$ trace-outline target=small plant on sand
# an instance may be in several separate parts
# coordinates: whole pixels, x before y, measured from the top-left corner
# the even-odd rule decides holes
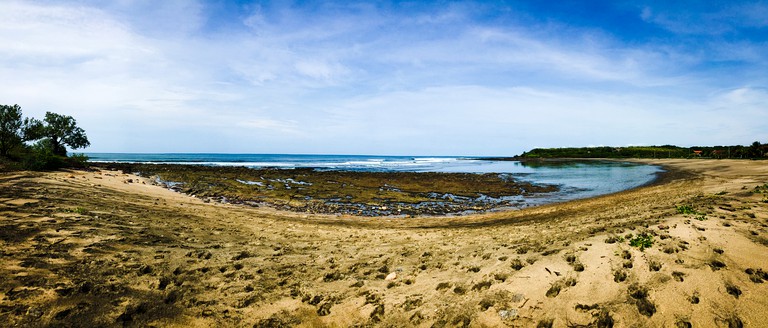
[[[755,193],[768,193],[768,184],[767,184],[760,186],[756,186],[753,190],[752,192]]]
[[[690,205],[679,205],[675,207],[677,208],[676,209],[679,214],[690,214],[694,215],[699,213],[698,212],[694,210],[692,206]]]
[[[649,248],[653,245],[654,241],[652,236],[646,233],[642,233],[629,240],[629,245],[634,247],[638,247],[641,251],[644,251],[644,249]]]
[[[702,214],[700,214],[695,217],[693,217],[697,220],[702,221],[707,220],[707,219],[706,215]]]

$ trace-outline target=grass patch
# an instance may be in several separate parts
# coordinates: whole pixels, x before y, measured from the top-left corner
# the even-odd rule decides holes
[[[691,205],[680,205],[676,206],[677,213],[687,215],[693,215],[695,220],[703,221],[707,219],[706,214],[701,212],[696,211]]]
[[[693,214],[691,215],[698,214],[698,212],[690,205],[680,205],[676,206],[676,209],[679,214]]]
[[[752,192],[757,194],[758,193],[764,193],[762,194],[768,193],[768,184],[764,184],[764,185],[755,187]]]

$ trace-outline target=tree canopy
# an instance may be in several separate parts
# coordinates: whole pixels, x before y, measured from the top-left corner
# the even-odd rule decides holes
[[[18,105],[0,105],[0,156],[7,156],[11,149],[22,143],[23,134],[22,129],[22,120],[21,107]]]
[[[47,111],[43,122],[36,120],[30,120],[29,127],[29,133],[35,140],[44,138],[48,140],[52,149],[53,153],[59,156],[66,156],[67,152],[66,145],[73,149],[78,149],[88,147],[90,143],[83,129],[77,126],[76,121],[72,116],[62,115]]]
[[[68,161],[73,162],[67,155],[67,148],[76,149],[88,147],[90,143],[83,129],[77,126],[77,122],[73,117],[50,112],[46,113],[45,117],[42,121],[32,118],[23,118],[20,105],[0,105],[0,157],[22,162],[24,167],[36,169],[46,169],[67,166]],[[73,164],[84,164],[85,156],[77,156],[76,161],[80,163]],[[31,146],[26,142],[37,141]]]

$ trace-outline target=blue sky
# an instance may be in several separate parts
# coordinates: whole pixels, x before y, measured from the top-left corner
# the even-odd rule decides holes
[[[534,147],[674,144],[686,146],[768,142],[768,2],[708,1],[530,1],[456,2],[251,1],[55,0],[22,1],[0,1],[0,103],[21,105],[26,116],[42,117],[46,110],[74,116],[92,141],[88,152],[190,152],[436,155],[514,155]]]

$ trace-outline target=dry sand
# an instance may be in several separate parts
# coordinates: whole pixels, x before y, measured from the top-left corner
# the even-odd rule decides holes
[[[607,196],[515,211],[462,217],[393,219],[288,213],[269,209],[209,203],[154,186],[138,177],[112,171],[35,173],[4,173],[0,175],[0,326],[194,326],[283,327],[350,326],[593,327],[758,327],[768,325],[768,242],[768,193],[753,193],[754,187],[768,184],[768,163],[756,161],[702,160],[654,160],[672,170],[662,183]],[[629,245],[628,239],[643,233],[652,235],[653,245],[643,250]],[[684,204],[703,214],[678,214],[675,206]]]

